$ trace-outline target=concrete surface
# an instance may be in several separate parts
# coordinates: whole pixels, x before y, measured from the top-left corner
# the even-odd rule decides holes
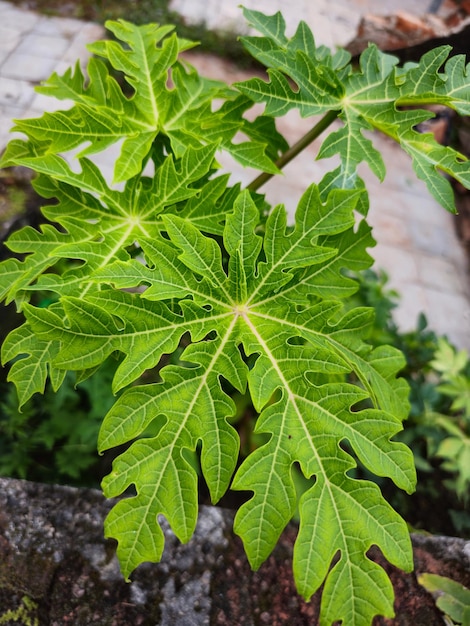
[[[364,176],[371,192],[371,209],[370,218],[378,244],[372,251],[378,267],[384,268],[390,276],[390,285],[401,293],[401,303],[394,316],[401,328],[407,330],[414,327],[419,313],[424,311],[433,330],[446,335],[459,346],[470,349],[470,283],[467,258],[455,234],[454,219],[432,199],[423,184],[415,178],[407,156],[392,142],[382,136],[375,136],[374,141],[383,153],[388,169],[386,181],[381,184],[366,170]],[[84,63],[88,57],[85,44],[103,36],[102,26],[77,20],[42,16],[16,7],[12,3],[0,0],[0,151],[6,145],[13,118],[36,117],[44,110],[53,108],[57,103],[34,92],[34,86],[54,71],[62,72],[78,58]],[[282,8],[290,31],[299,18],[307,19],[319,43],[343,45],[352,39],[361,14],[371,11],[385,13],[395,8],[406,8],[417,13],[425,11],[431,4],[430,0],[376,2],[372,0],[337,0],[333,5],[325,0],[292,0],[288,3],[278,0],[245,0],[244,4],[269,13]],[[327,162],[313,160],[318,146],[312,146],[304,156],[287,165],[284,175],[270,182],[265,188],[268,198],[276,203],[284,202],[291,212],[305,187],[312,181],[318,181],[329,166]],[[230,28],[238,32],[241,12],[237,6],[240,0],[172,0],[171,6],[189,21],[204,21],[212,28]],[[228,62],[215,57],[192,53],[189,60],[207,75],[233,81],[243,79],[246,74]],[[298,139],[311,124],[292,113],[279,120],[280,128],[292,142]],[[235,167],[233,177],[248,183],[253,179],[254,172]]]

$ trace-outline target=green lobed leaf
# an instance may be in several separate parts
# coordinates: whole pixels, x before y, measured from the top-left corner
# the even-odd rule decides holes
[[[468,158],[450,147],[438,145],[432,134],[421,134],[415,129],[419,123],[433,116],[432,112],[415,108],[431,104],[443,104],[463,115],[468,115],[470,99],[469,67],[461,54],[448,59],[450,46],[443,46],[426,53],[419,63],[398,67],[397,57],[381,52],[372,44],[361,54],[358,70],[344,64],[349,60],[339,54],[336,64],[332,55],[324,55],[315,45],[313,36],[306,25],[302,22],[293,38],[289,39],[284,35],[285,23],[279,15],[269,17],[257,12],[244,10],[249,22],[259,30],[263,36],[242,38],[244,45],[260,61],[268,67],[269,83],[257,78],[237,84],[237,88],[254,100],[266,104],[266,115],[281,116],[294,107],[305,117],[337,110],[344,126],[327,136],[319,153],[319,158],[339,155],[342,163],[340,173],[335,179],[335,186],[346,188],[356,187],[357,167],[364,160],[381,181],[385,174],[383,161],[370,139],[363,135],[364,131],[379,130],[397,141],[412,158],[416,175],[425,182],[431,194],[449,211],[456,212],[451,186],[442,173],[453,177],[466,187],[470,186]]]
[[[20,408],[36,393],[43,393],[48,375],[51,379],[53,388],[57,390],[63,382],[66,372],[52,367],[52,362],[56,355],[58,347],[56,342],[38,339],[33,333],[29,324],[24,324],[9,333],[2,346],[1,356],[3,364],[14,359],[8,373],[8,380],[15,383],[18,395]]]
[[[234,477],[233,488],[252,491],[254,496],[238,511],[234,530],[241,535],[254,568],[266,559],[296,508],[296,493],[290,473],[297,464],[306,478],[316,480],[301,502],[301,528],[295,550],[295,575],[300,590],[307,598],[327,579],[322,610],[327,620],[353,617],[358,624],[365,623],[371,611],[392,614],[391,589],[382,570],[364,554],[376,542],[391,562],[408,570],[411,565],[407,527],[372,485],[350,478],[347,473],[359,460],[371,471],[390,478],[407,491],[413,490],[414,474],[411,451],[392,440],[406,413],[407,386],[395,376],[403,361],[393,349],[370,350],[362,340],[371,322],[370,312],[361,309],[344,314],[339,301],[309,300],[309,281],[297,285],[296,278],[329,264],[328,276],[341,284],[341,264],[330,265],[331,252],[324,254],[320,243],[349,232],[358,192],[334,191],[323,203],[317,189],[311,187],[299,204],[294,230],[287,229],[283,209],[279,208],[263,234],[258,228],[260,213],[247,191],[239,195],[225,224],[224,241],[229,260],[225,266],[216,241],[200,233],[197,228],[174,215],[164,215],[169,240],[143,242],[147,264],[124,260],[97,272],[94,278],[112,284],[115,288],[86,298],[86,303],[64,297],[67,326],[48,312],[25,310],[37,336],[61,342],[55,366],[81,369],[117,350],[125,355],[116,375],[115,388],[122,387],[175,348],[177,339],[188,333],[192,341],[180,356],[180,365],[165,365],[160,371],[161,382],[135,387],[123,393],[104,420],[100,436],[100,450],[136,440],[118,459],[103,486],[108,496],[117,496],[133,484],[137,494],[118,503],[106,521],[106,534],[118,538],[120,559],[126,577],[142,561],[159,560],[163,549],[163,536],[157,525],[158,514],[166,516],[180,540],[190,539],[197,516],[196,473],[183,453],[201,448],[201,468],[215,502],[228,489],[235,467],[239,439],[226,421],[235,411],[222,380],[242,392],[247,381],[258,416],[256,431],[269,434],[268,442],[248,456]],[[314,533],[328,558],[317,560],[318,544],[307,541],[317,508],[329,511],[325,525]],[[345,602],[341,585],[335,583],[353,574],[354,597]],[[375,604],[364,609],[365,594],[372,587],[381,589]],[[287,296],[294,283],[304,305]],[[113,291],[132,286],[144,288],[140,294]],[[342,551],[339,563],[329,572],[329,565],[338,550]],[[353,372],[361,386],[344,381],[348,372]],[[248,370],[241,354],[253,355],[254,363]],[[363,243],[348,237],[351,250]],[[354,534],[349,514],[354,502]],[[367,398],[371,408],[356,409]],[[337,606],[344,606],[344,614],[336,614]],[[345,214],[339,219],[332,206]]]
[[[3,284],[4,295],[11,301],[22,289],[48,289],[66,295],[78,290],[91,288],[90,275],[99,268],[106,267],[110,261],[129,258],[127,249],[141,239],[157,236],[163,226],[159,216],[163,211],[181,210],[181,204],[198,195],[208,185],[204,180],[213,163],[214,147],[188,148],[177,162],[169,155],[157,170],[152,181],[128,181],[123,191],[117,191],[109,187],[97,167],[87,158],[80,159],[81,172],[72,172],[60,157],[53,155],[24,157],[22,161],[42,173],[35,183],[36,190],[44,196],[57,198],[57,203],[42,210],[48,218],[60,224],[69,232],[61,233],[46,224],[40,233],[29,227],[14,234],[7,243],[11,250],[27,255],[24,261],[4,261]],[[84,264],[60,275],[46,274],[34,285],[38,277],[55,264],[59,258],[82,260]],[[210,185],[218,187],[216,193],[221,194],[227,180],[222,178],[221,185],[216,178]],[[87,222],[95,224],[93,229],[87,228]],[[194,204],[193,213],[198,214]],[[12,272],[16,278],[12,281]]]
[[[103,422],[99,442],[101,450],[129,440],[133,433],[137,436],[149,425],[159,432],[156,437],[139,439],[113,463],[113,472],[104,479],[103,488],[108,496],[121,494],[131,483],[137,488],[137,496],[120,501],[112,510],[105,523],[105,535],[119,538],[118,555],[126,579],[140,562],[160,560],[164,545],[164,536],[156,522],[159,514],[164,515],[181,541],[188,541],[194,530],[197,518],[197,473],[184,457],[184,450],[195,450],[198,442],[202,441],[201,466],[214,502],[218,501],[229,485],[237,460],[239,443],[236,432],[225,419],[234,414],[235,407],[231,399],[222,391],[219,379],[221,375],[237,381],[241,392],[244,385],[243,374],[246,369],[235,346],[228,341],[230,328],[222,339],[191,346],[186,352],[186,358],[200,367],[187,369],[169,366],[162,371],[163,383],[134,388],[123,394]]]
[[[453,622],[460,623],[464,626],[466,625],[470,612],[470,589],[469,589],[449,578],[434,574],[425,573],[418,576],[418,582],[426,588],[436,599],[436,604],[440,610],[451,618]]]
[[[247,49],[255,58],[268,67],[269,83],[257,78],[251,79],[235,86],[255,101],[266,103],[266,114],[276,116],[283,115],[293,108],[298,108],[303,117],[339,109],[344,91],[339,76],[339,68],[330,55],[324,55],[322,50],[316,48],[312,33],[304,22],[300,23],[294,36],[289,39],[285,36],[285,22],[280,13],[268,17],[259,12],[244,9],[244,14],[249,23],[262,33],[265,37],[241,37],[242,41]],[[294,89],[285,77],[291,78],[295,84]],[[344,56],[341,62],[347,61]]]
[[[75,102],[71,109],[16,123],[30,140],[11,142],[1,163],[28,165],[40,174],[34,185],[43,196],[57,202],[42,209],[45,216],[59,226],[20,230],[7,245],[25,258],[1,263],[0,294],[23,309],[28,321],[9,335],[2,348],[2,362],[13,361],[9,376],[18,387],[21,402],[42,391],[48,374],[57,390],[69,369],[84,381],[112,354],[120,357],[112,389],[125,390],[105,417],[99,437],[99,450],[131,444],[116,459],[102,486],[110,498],[131,491],[113,507],[106,521],[106,535],[118,539],[118,554],[126,579],[141,562],[160,560],[165,543],[158,516],[165,515],[180,541],[188,541],[196,525],[198,476],[201,472],[214,503],[231,487],[252,494],[236,514],[235,531],[241,536],[253,568],[265,561],[294,512],[299,510],[300,526],[294,552],[294,573],[298,589],[307,599],[323,585],[320,623],[369,624],[376,614],[393,616],[393,592],[384,570],[369,559],[368,550],[376,545],[390,563],[407,570],[412,568],[411,546],[406,526],[372,482],[353,478],[357,466],[390,480],[409,493],[414,489],[415,475],[411,450],[394,439],[408,413],[408,386],[397,375],[405,362],[399,352],[385,345],[373,350],[365,343],[372,324],[372,311],[363,308],[348,310],[341,302],[358,288],[349,273],[371,266],[366,249],[375,244],[364,219],[357,224],[356,212],[366,216],[369,204],[356,168],[364,160],[381,180],[385,167],[367,132],[376,129],[395,139],[413,158],[415,170],[446,209],[453,208],[443,171],[469,186],[468,161],[414,128],[431,114],[406,107],[438,102],[468,115],[468,67],[461,56],[447,60],[447,47],[426,54],[420,63],[398,68],[396,59],[371,47],[362,54],[358,70],[348,66],[349,54],[316,46],[311,30],[302,21],[292,38],[286,38],[283,16],[244,11],[263,36],[243,39],[254,56],[269,67],[270,83],[256,78],[233,87],[203,78],[177,55],[191,45],[171,34],[171,27],[152,25],[137,27],[124,21],[108,23],[118,40],[93,43],[90,50],[105,60],[91,59],[85,77],[79,66],[44,83],[41,92]],[[327,137],[319,157],[341,155],[341,166],[303,194],[292,226],[282,205],[267,215],[263,197],[228,185],[228,176],[214,177],[216,150],[228,150],[241,164],[277,174],[276,159],[288,148],[269,116],[281,115],[296,107],[305,116],[335,111],[344,125]],[[232,424],[236,413],[232,391],[250,395],[257,418],[254,436],[264,441],[238,466],[239,438]],[[93,161],[86,157],[121,141],[114,174],[120,189],[109,185]],[[44,290],[53,292],[60,301],[44,309],[25,302],[31,293]],[[266,115],[250,121],[245,116],[253,101],[266,103]],[[84,147],[74,168],[59,153]],[[293,479],[294,470],[310,485],[299,499]],[[127,86],[122,89],[105,64],[122,73]],[[141,175],[146,164],[155,174]]]
[[[40,119],[16,120],[15,129],[27,135],[40,155],[63,153],[80,148],[80,157],[100,152],[121,141],[120,154],[114,163],[114,183],[127,181],[141,172],[157,138],[167,137],[175,155],[179,159],[190,145],[195,148],[203,146],[221,147],[231,153],[242,165],[260,168],[272,173],[280,172],[273,162],[280,149],[287,148],[285,142],[268,119],[248,123],[243,114],[251,104],[249,100],[221,82],[202,77],[189,64],[179,61],[179,52],[193,45],[171,33],[172,27],[152,24],[137,26],[123,20],[106,22],[107,26],[119,39],[99,41],[89,45],[90,51],[104,59],[110,66],[95,56],[88,62],[86,78],[78,65],[60,76],[55,73],[39,89],[43,94],[73,101],[71,109],[45,113]],[[2,164],[20,164],[20,153],[10,145],[2,159]],[[218,110],[212,110],[212,102],[216,97],[226,100]],[[246,134],[251,141],[240,143],[234,139],[238,132]],[[125,86],[121,87],[111,71],[122,73]]]
[[[407,387],[396,375],[404,361],[391,347],[372,350],[363,342],[371,323],[371,313],[363,308],[344,313],[339,298],[329,299],[337,284],[340,292],[352,293],[353,284],[341,273],[348,258],[359,267],[370,263],[364,248],[373,242],[367,227],[354,228],[354,212],[363,192],[335,189],[327,194],[312,184],[300,200],[293,228],[288,227],[284,207],[276,207],[261,230],[262,217],[257,203],[246,190],[235,197],[223,231],[225,258],[217,241],[177,213],[162,212],[160,227],[152,238],[140,237],[144,258],[138,261],[123,254],[116,262],[118,233],[100,242],[81,241],[82,250],[75,253],[90,270],[80,297],[63,291],[60,304],[44,309],[23,304],[27,323],[11,335],[4,348],[4,360],[21,356],[11,370],[21,383],[27,372],[32,383],[21,391],[24,397],[41,389],[48,371],[58,383],[67,370],[92,371],[114,353],[122,355],[112,384],[115,391],[131,385],[146,372],[158,368],[158,382],[130,388],[122,394],[104,420],[100,436],[100,450],[135,441],[117,460],[103,484],[107,496],[117,496],[133,484],[137,494],[118,502],[106,521],[106,535],[118,538],[118,554],[126,578],[140,562],[159,560],[165,543],[157,518],[164,515],[181,541],[189,540],[197,519],[197,472],[186,455],[201,450],[201,469],[215,503],[226,491],[235,473],[240,441],[229,421],[236,411],[226,385],[244,392],[247,383],[258,417],[256,432],[267,434],[268,442],[248,456],[233,478],[233,488],[254,493],[236,514],[235,531],[242,537],[253,568],[266,559],[298,504],[292,477],[294,465],[314,484],[300,500],[301,525],[295,551],[295,575],[299,589],[307,598],[325,581],[322,613],[326,620],[349,619],[364,625],[372,612],[392,613],[391,592],[384,573],[365,556],[369,547],[376,542],[393,565],[410,568],[409,540],[405,524],[384,502],[378,489],[348,476],[359,460],[368,470],[389,478],[406,491],[413,490],[414,474],[411,451],[393,440],[407,411]],[[115,228],[121,216],[126,192],[113,192],[105,186],[107,215],[98,195],[87,206],[86,192],[67,182],[53,183],[43,174],[37,187],[95,220],[101,231],[110,218]],[[311,538],[313,511],[322,511],[327,521],[312,534],[326,552],[320,568]],[[168,354],[175,353],[183,337],[189,344],[180,355],[178,365],[165,365]],[[375,604],[364,607],[366,590],[380,588]],[[52,254],[72,255],[74,245],[62,242]],[[354,594],[346,601],[341,581],[350,579]],[[354,535],[349,527],[351,506],[355,509]],[[329,566],[338,550],[342,557],[330,571]],[[73,233],[74,219],[69,216],[64,221]],[[353,385],[344,378],[351,373],[360,385]],[[58,205],[45,210],[59,216]],[[41,281],[53,288],[54,281],[46,277]],[[128,193],[138,193],[130,180]],[[171,171],[164,161],[159,171]],[[253,361],[248,369],[244,354]],[[369,408],[357,409],[367,400]]]

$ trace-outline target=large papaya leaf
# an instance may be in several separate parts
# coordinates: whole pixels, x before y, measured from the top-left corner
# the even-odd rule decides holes
[[[103,484],[107,496],[135,493],[119,501],[106,519],[106,534],[118,539],[118,553],[126,578],[141,562],[160,560],[165,542],[157,516],[164,515],[181,541],[188,541],[196,524],[198,473],[203,475],[214,503],[231,487],[253,494],[236,515],[235,530],[242,538],[251,564],[256,568],[266,559],[295,510],[300,511],[300,526],[294,553],[294,572],[298,589],[307,599],[323,584],[321,621],[366,626],[376,614],[393,615],[393,592],[385,572],[367,556],[373,545],[394,565],[411,570],[411,547],[406,527],[373,483],[355,478],[358,465],[410,492],[415,479],[411,452],[394,438],[408,412],[407,384],[397,376],[404,358],[390,346],[372,349],[365,343],[372,321],[372,310],[343,308],[342,299],[354,293],[357,285],[348,272],[366,269],[372,262],[365,249],[375,244],[364,220],[357,224],[356,213],[367,215],[368,202],[356,168],[364,160],[381,180],[386,168],[365,131],[377,129],[398,141],[413,158],[415,170],[445,207],[452,210],[449,185],[438,169],[469,186],[468,161],[414,128],[431,114],[411,107],[437,102],[468,115],[470,98],[465,61],[443,48],[425,55],[420,63],[399,68],[396,59],[371,47],[362,54],[359,69],[351,69],[348,53],[316,46],[310,29],[302,22],[289,40],[283,18],[246,10],[247,17],[263,36],[244,38],[249,51],[269,68],[270,83],[255,78],[234,88],[203,78],[177,55],[192,45],[170,34],[172,27],[134,26],[123,21],[108,23],[118,41],[97,42],[89,48],[100,58],[91,59],[85,76],[79,67],[52,78],[40,88],[43,93],[74,102],[71,109],[16,123],[30,140],[11,142],[1,163],[27,165],[40,174],[34,185],[43,197],[56,201],[42,210],[51,223],[36,231],[27,227],[11,237],[7,246],[20,257],[0,264],[0,296],[22,308],[28,321],[10,334],[2,347],[2,361],[13,361],[9,376],[18,387],[21,403],[42,390],[49,375],[56,390],[69,369],[82,381],[112,354],[120,356],[112,389],[124,390],[103,421],[99,450],[126,445]],[[283,114],[297,107],[303,116],[325,114],[322,129],[337,115],[344,125],[326,138],[319,156],[341,155],[341,166],[304,192],[291,227],[283,206],[268,213],[263,198],[228,185],[228,176],[214,177],[216,150],[227,150],[241,163],[275,174],[274,162],[287,147],[270,116]],[[233,390],[250,395],[264,443],[238,465],[239,441],[234,426]],[[122,143],[111,186],[89,156],[118,142]],[[46,309],[26,303],[33,293],[44,290],[52,293],[56,301]],[[252,100],[265,103],[267,115],[249,121],[245,116]],[[299,470],[310,485],[299,498],[292,475]],[[58,154],[83,147],[74,167]],[[120,83],[110,74],[107,64],[125,78]]]
[[[122,20],[106,22],[108,28],[117,39],[96,42],[88,46],[91,52],[107,61],[112,70],[123,74],[125,87],[121,87],[104,61],[94,56],[88,63],[86,79],[78,64],[60,76],[55,73],[38,89],[41,93],[74,102],[70,109],[45,114],[40,118],[16,121],[15,129],[26,134],[42,155],[62,153],[82,147],[80,156],[93,154],[121,141],[120,155],[115,162],[114,182],[126,181],[140,173],[157,136],[166,136],[176,157],[182,157],[188,146],[218,146],[228,151],[244,166],[254,166],[272,173],[280,172],[273,162],[286,145],[269,120],[253,123],[247,121],[242,115],[251,102],[223,83],[202,77],[188,64],[178,60],[179,52],[195,45],[168,33],[174,28],[155,24],[138,26]],[[20,163],[19,149],[12,143],[3,158],[3,165]],[[216,97],[225,100],[227,105],[213,111],[212,102]],[[238,132],[244,133],[250,140],[241,143],[233,140]]]
[[[324,201],[315,185],[309,188],[299,203],[293,228],[287,227],[285,210],[278,206],[260,231],[260,212],[247,191],[238,195],[224,228],[224,259],[219,244],[178,215],[163,214],[166,235],[141,241],[146,263],[124,259],[95,271],[94,280],[109,286],[82,298],[62,297],[62,311],[24,306],[27,319],[39,341],[51,341],[56,347],[53,368],[82,370],[95,367],[114,351],[124,355],[113,382],[115,390],[128,386],[147,369],[159,366],[159,381],[126,389],[104,419],[99,440],[100,450],[135,441],[117,460],[102,486],[108,496],[117,496],[133,485],[137,494],[119,501],[106,520],[106,534],[118,539],[118,553],[126,578],[140,562],[160,559],[165,541],[157,517],[164,514],[181,541],[189,540],[197,518],[197,470],[188,455],[200,448],[201,470],[215,503],[226,491],[235,471],[239,444],[235,429],[227,422],[236,412],[226,385],[243,392],[247,384],[258,416],[256,430],[267,434],[269,441],[249,455],[234,476],[233,488],[254,493],[236,514],[235,531],[242,536],[250,562],[256,568],[267,558],[298,504],[291,472],[296,465],[313,485],[300,499],[301,524],[294,557],[295,577],[301,593],[308,598],[325,581],[322,610],[325,622],[343,619],[353,624],[368,624],[375,613],[393,615],[391,585],[384,572],[365,555],[370,546],[377,545],[395,566],[412,569],[411,548],[405,523],[384,501],[377,487],[348,474],[359,463],[380,476],[387,476],[407,492],[413,491],[414,473],[411,451],[391,439],[400,430],[407,406],[407,385],[395,377],[404,359],[392,347],[371,351],[363,341],[371,322],[371,311],[361,308],[345,313],[339,300],[329,299],[335,283],[344,289],[343,263],[348,254],[358,255],[370,233],[353,234],[354,212],[360,192],[334,189]],[[162,356],[174,352],[183,335],[189,343],[175,364],[165,365]],[[308,273],[322,277],[320,290],[308,278]],[[346,381],[349,372],[358,385]],[[370,588],[378,592],[371,603]],[[251,356],[249,369],[244,356]]]
[[[416,175],[425,182],[430,192],[448,211],[456,212],[451,186],[442,173],[453,177],[466,187],[470,187],[470,170],[468,159],[452,148],[439,145],[432,134],[420,134],[415,128],[418,124],[434,115],[430,111],[415,109],[421,105],[443,104],[463,115],[468,115],[470,103],[469,67],[462,55],[449,58],[450,46],[440,47],[425,54],[419,64],[409,64],[399,69],[397,57],[380,52],[373,44],[362,53],[357,71],[347,64],[348,56],[338,53],[334,56],[324,54],[323,49],[316,49],[313,35],[303,22],[290,40],[285,35],[285,24],[280,14],[268,17],[256,11],[244,10],[248,21],[262,33],[263,37],[244,37],[243,41],[248,50],[268,68],[270,83],[257,78],[237,84],[238,89],[256,101],[265,103],[267,115],[281,115],[296,107],[303,117],[336,111],[343,123],[342,127],[327,136],[319,153],[319,158],[340,154],[342,167],[335,180],[336,186],[347,188],[356,186],[357,166],[364,160],[381,181],[385,175],[385,167],[381,156],[364,132],[373,129],[379,130],[397,141],[412,158]]]

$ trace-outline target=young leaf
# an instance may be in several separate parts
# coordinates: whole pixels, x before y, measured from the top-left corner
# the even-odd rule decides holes
[[[57,353],[58,344],[50,341],[42,341],[35,337],[29,324],[24,324],[9,333],[2,346],[2,364],[14,360],[8,374],[8,380],[15,383],[18,395],[20,407],[24,405],[30,397],[36,393],[43,393],[48,375],[50,376],[54,390],[58,389],[65,378],[66,371],[50,367],[51,363]],[[24,357],[16,359],[19,355]]]
[[[412,107],[437,102],[469,115],[468,69],[462,56],[448,59],[448,48],[433,50],[418,63],[399,67],[395,58],[370,47],[361,56],[359,68],[352,68],[345,50],[333,54],[317,44],[303,21],[291,38],[286,37],[283,17],[244,11],[262,36],[244,38],[246,47],[268,67],[270,82],[255,78],[233,87],[203,78],[178,55],[193,44],[170,34],[173,27],[109,22],[116,40],[92,43],[93,58],[84,74],[78,65],[61,76],[54,74],[40,89],[45,94],[74,102],[72,109],[16,122],[29,141],[12,140],[0,162],[4,165],[24,165],[37,171],[36,190],[52,202],[42,212],[51,223],[37,231],[28,227],[9,237],[8,248],[21,257],[0,263],[0,295],[23,311],[27,321],[8,336],[2,348],[2,362],[13,361],[8,378],[16,383],[22,405],[32,394],[43,391],[47,375],[56,390],[70,369],[83,381],[113,355],[119,359],[112,388],[123,391],[104,419],[99,438],[99,451],[126,445],[103,484],[106,495],[114,497],[130,490],[112,509],[106,521],[106,535],[118,539],[118,555],[126,578],[141,562],[160,560],[165,543],[158,516],[164,515],[180,540],[189,540],[197,520],[199,479],[204,478],[214,503],[231,487],[251,494],[236,515],[235,526],[254,568],[266,560],[286,524],[298,510],[301,522],[294,552],[294,574],[299,591],[307,598],[323,585],[320,622],[367,626],[376,614],[393,616],[393,592],[385,572],[367,556],[375,545],[394,566],[412,569],[411,546],[406,526],[372,482],[356,478],[358,468],[391,480],[407,493],[414,489],[415,475],[411,450],[394,439],[408,413],[408,386],[397,374],[405,363],[401,353],[388,345],[373,349],[366,343],[374,312],[342,304],[358,287],[350,275],[373,264],[366,250],[374,244],[367,221],[368,199],[356,168],[364,160],[381,180],[386,169],[367,132],[377,129],[396,140],[412,157],[417,174],[446,208],[453,209],[450,187],[441,171],[470,186],[468,160],[414,129],[432,114]],[[305,116],[325,114],[300,145],[304,145],[338,117],[344,125],[325,138],[319,157],[339,155],[341,165],[303,193],[292,225],[283,206],[270,210],[262,196],[228,184],[228,175],[215,177],[217,150],[226,150],[242,164],[272,174],[295,153],[277,132],[273,117],[294,108]],[[233,390],[250,398],[262,444],[240,461]],[[120,142],[113,175],[119,186],[110,184],[89,156]],[[246,114],[253,101],[265,103],[266,115],[250,120]],[[306,487],[299,497],[293,476],[300,472]],[[73,167],[62,154],[82,148]],[[43,290],[54,302],[47,307],[36,306]]]
[[[297,108],[303,117],[337,111],[344,126],[327,137],[319,153],[318,158],[339,154],[342,164],[340,173],[335,180],[336,187],[351,188],[357,184],[357,166],[364,160],[381,181],[385,174],[383,161],[370,139],[363,136],[363,132],[373,129],[379,130],[397,141],[412,158],[416,175],[425,182],[431,194],[449,211],[456,212],[451,186],[442,173],[453,177],[466,187],[470,187],[470,172],[467,158],[452,148],[439,145],[432,134],[419,134],[415,126],[433,115],[430,111],[410,110],[405,107],[442,103],[463,115],[469,114],[470,88],[468,81],[468,67],[463,56],[453,57],[445,63],[451,48],[443,46],[425,54],[420,63],[397,68],[398,58],[381,52],[373,44],[361,54],[359,70],[343,65],[347,59],[340,57],[342,65],[333,65],[334,57],[324,55],[315,48],[313,36],[303,22],[294,37],[287,39],[284,34],[285,24],[279,15],[268,17],[254,11],[245,10],[246,17],[265,37],[242,37],[246,47],[254,56],[268,67],[269,83],[257,78],[237,84],[238,89],[257,102],[266,103],[266,114],[275,116],[283,115],[293,108]]]

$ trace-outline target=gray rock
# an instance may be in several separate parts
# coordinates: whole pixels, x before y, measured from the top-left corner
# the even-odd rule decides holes
[[[0,478],[0,623],[39,626],[88,625],[111,626],[202,626],[209,625],[250,626],[257,624],[305,626],[317,623],[320,598],[317,593],[308,604],[296,594],[291,571],[292,549],[296,534],[295,525],[287,527],[274,552],[257,573],[250,570],[240,541],[232,533],[233,515],[229,510],[202,506],[195,534],[189,544],[181,545],[163,519],[162,524],[166,538],[166,548],[160,564],[142,564],[133,574],[131,583],[124,583],[115,554],[115,542],[103,538],[103,520],[113,504],[95,490],[46,485],[17,480]],[[385,563],[377,550],[372,557],[384,566],[391,577],[397,596],[395,620],[375,619],[374,624],[388,624],[437,626],[444,623],[431,597],[417,582],[414,573],[406,575]],[[470,543],[463,540],[414,535],[416,572],[427,571],[451,576],[470,587]]]
[[[24,597],[34,601],[35,608],[32,612],[40,625],[87,624],[111,625],[132,624],[182,624],[202,626],[210,623],[210,586],[217,559],[227,545],[225,533],[231,524],[231,515],[216,508],[203,508],[192,543],[182,546],[172,533],[165,520],[161,520],[166,537],[166,550],[161,564],[144,564],[138,569],[131,583],[124,583],[115,554],[114,543],[103,538],[103,520],[113,503],[104,499],[99,491],[38,484],[18,480],[0,479],[0,617],[9,611],[13,614],[24,602]]]

